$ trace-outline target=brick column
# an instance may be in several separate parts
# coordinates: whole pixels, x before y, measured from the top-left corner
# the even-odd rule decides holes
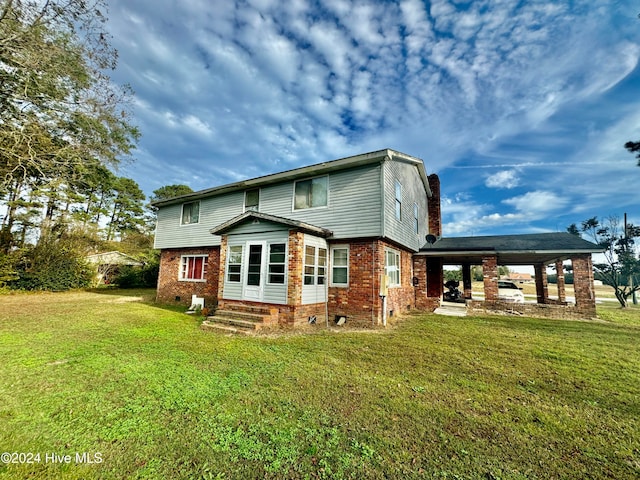
[[[555,265],[556,269],[557,277],[558,303],[566,303],[566,297],[565,282],[563,262],[561,261],[556,261]]]
[[[472,299],[472,284],[471,271],[471,267],[470,263],[463,263],[462,266],[463,290],[465,300],[466,299]]]
[[[596,316],[596,309],[594,287],[593,269],[591,255],[582,255],[580,256],[571,258],[573,269],[575,298],[576,308],[586,315]]]
[[[221,241],[219,258],[218,271],[218,282],[217,297],[219,300],[223,299],[224,293],[224,285],[225,275],[226,261],[227,251],[228,237],[226,234],[221,236]]]
[[[443,291],[443,264],[442,259],[436,258],[431,258],[427,260],[427,297],[441,299]]]
[[[290,231],[288,242],[288,274],[287,297],[287,303],[290,305],[300,305],[302,298],[302,275],[304,254],[303,250],[304,246],[304,234],[296,231]]]
[[[537,301],[538,304],[548,304],[548,286],[546,268],[546,264],[534,264]]]
[[[427,309],[427,261],[425,256],[421,255],[413,255],[413,269],[414,275],[418,280],[418,285],[414,287],[415,289],[415,309]]]
[[[485,256],[482,260],[485,302],[494,302],[498,300],[498,273],[497,256]]]

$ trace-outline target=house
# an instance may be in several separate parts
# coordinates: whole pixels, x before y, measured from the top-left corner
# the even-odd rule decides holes
[[[511,281],[515,283],[534,283],[534,277],[529,273],[509,272],[510,274],[501,276],[501,280]]]
[[[87,262],[97,266],[97,278],[98,284],[110,284],[118,274],[122,266],[133,266],[140,267],[144,266],[144,263],[137,260],[132,257],[117,251],[110,251],[112,252],[107,252],[89,255],[86,258]]]
[[[474,303],[473,308],[502,308],[497,298],[497,265],[535,265],[538,303],[544,304],[543,315],[555,315],[547,290],[545,264],[572,259],[579,278],[575,310],[565,315],[595,316],[591,253],[600,250],[595,245],[568,234],[546,234],[442,239],[439,177],[433,174],[428,175],[422,160],[389,148],[211,188],[154,203],[158,209],[155,247],[161,251],[157,298],[159,302],[189,305],[193,294],[204,299],[206,308],[215,310],[218,321],[235,319],[235,323],[293,325],[336,322],[360,326],[384,326],[389,318],[412,309],[432,311],[441,304],[443,285],[443,264],[462,265],[465,296],[471,305],[470,265],[483,265],[486,302]],[[566,306],[563,290],[556,306]]]
[[[158,301],[188,304],[193,294],[204,297],[206,305],[223,310],[267,306],[282,326],[339,320],[358,325],[380,325],[389,317],[416,307],[412,256],[421,249],[428,234],[440,235],[439,179],[436,175],[428,176],[422,160],[390,149],[385,149],[212,188],[156,203],[158,214],[155,247],[161,250]]]

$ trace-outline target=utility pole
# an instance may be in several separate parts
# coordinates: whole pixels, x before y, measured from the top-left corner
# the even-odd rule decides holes
[[[624,216],[624,228],[625,244],[625,248],[628,254],[629,242],[627,220],[627,214],[625,211]],[[633,275],[634,274],[630,273],[628,279],[628,285],[632,291],[634,286],[633,283]],[[636,293],[637,292],[633,291],[632,296],[632,300],[634,305],[638,304]]]

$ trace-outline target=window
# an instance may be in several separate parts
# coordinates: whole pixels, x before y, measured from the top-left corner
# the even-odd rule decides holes
[[[303,281],[304,285],[324,285],[326,281],[327,259],[327,249],[313,246],[305,246],[305,255],[304,276]]]
[[[284,284],[286,275],[286,245],[282,242],[277,244],[269,244],[268,284]]]
[[[296,182],[294,188],[294,210],[321,207],[326,207],[328,203],[327,187],[328,177],[325,176]]]
[[[304,285],[315,285],[315,262],[316,248],[312,246],[305,246],[305,254],[304,277]]]
[[[228,254],[227,277],[227,282],[240,283],[241,281],[242,260],[243,250],[243,246],[230,246]]]
[[[206,255],[198,255],[194,256],[181,256],[181,265],[180,269],[179,280],[196,281],[205,281],[208,256]]]
[[[324,285],[326,281],[327,254],[327,249],[323,248],[318,248],[317,269],[317,285]]]
[[[182,209],[181,224],[184,225],[195,224],[199,223],[199,211],[200,201],[186,203],[182,205]]]
[[[402,208],[402,186],[399,181],[396,180],[395,185],[395,215],[397,220],[401,220],[402,218],[401,212]]]
[[[387,249],[385,252],[385,270],[386,274],[389,278],[389,286],[400,286],[400,254],[398,251]]]
[[[259,199],[260,189],[254,189],[252,190],[247,190],[245,193],[245,202],[244,211],[259,211]]]
[[[419,208],[417,203],[414,203],[414,207],[413,211],[414,215],[414,231],[417,235],[419,232]]]
[[[349,251],[348,247],[334,247],[331,249],[332,265],[332,273],[331,284],[337,286],[348,286],[349,271],[349,267],[348,263],[349,259]]]

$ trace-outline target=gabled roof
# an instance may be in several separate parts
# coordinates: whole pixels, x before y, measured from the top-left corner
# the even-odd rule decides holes
[[[423,160],[391,149],[384,149],[377,151],[325,162],[268,175],[219,186],[195,192],[168,199],[152,202],[153,206],[160,207],[182,202],[191,201],[236,191],[257,188],[262,186],[284,181],[289,181],[312,176],[326,174],[332,172],[369,164],[380,163],[386,160],[390,159],[412,164],[417,168],[426,192],[431,197],[431,192],[425,170]]]
[[[145,264],[139,261],[132,257],[122,253],[118,251],[110,251],[112,252],[107,252],[89,255],[85,259],[90,263],[105,265],[121,265],[142,266]]]
[[[215,227],[210,230],[210,234],[221,235],[227,233],[239,225],[254,220],[270,222],[287,226],[297,229],[303,232],[326,238],[331,236],[334,233],[330,230],[312,225],[307,223],[255,211],[248,211]]]
[[[420,250],[419,255],[443,258],[445,262],[467,262],[476,263],[481,262],[483,255],[497,255],[499,264],[508,265],[528,265],[538,263],[550,263],[557,260],[564,260],[579,254],[588,254],[599,253],[604,250],[598,245],[566,232],[551,233],[466,237],[456,237],[442,238],[431,244],[425,244]]]

